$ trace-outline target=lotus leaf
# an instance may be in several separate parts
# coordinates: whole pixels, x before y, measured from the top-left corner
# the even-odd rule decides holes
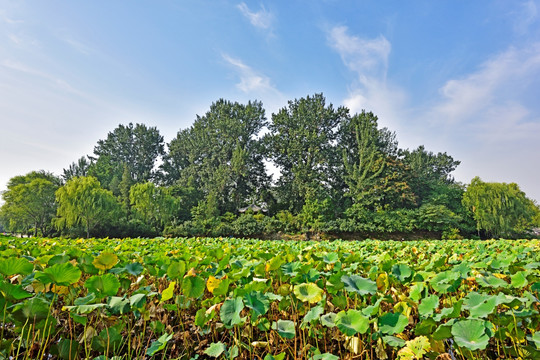
[[[201,277],[197,276],[188,276],[183,279],[182,284],[182,290],[184,295],[189,298],[197,298],[201,297],[204,293],[205,285],[205,281]]]
[[[105,274],[100,276],[93,276],[87,279],[84,285],[89,291],[101,296],[112,296],[116,295],[120,287],[120,281],[112,274]]]
[[[308,302],[311,304],[319,302],[322,298],[323,290],[319,288],[316,284],[312,283],[305,283],[294,286],[293,291],[296,297],[300,300],[304,302]]]
[[[320,305],[319,305],[310,309],[305,315],[302,322],[302,326],[307,326],[311,323],[317,321],[324,312],[324,307]]]
[[[168,286],[161,294],[161,302],[164,302],[170,300],[174,295],[174,291],[176,284],[176,282],[172,281]]]
[[[358,333],[365,333],[369,328],[369,318],[364,316],[361,311],[352,309],[347,311],[342,311],[338,313],[335,319],[335,323],[339,330],[348,336],[352,336]]]
[[[432,295],[423,299],[418,307],[418,311],[421,316],[423,317],[427,317],[433,315],[434,311],[438,308],[439,304],[439,297],[436,295]]]
[[[252,291],[244,296],[245,306],[253,310],[255,317],[266,314],[270,307],[270,301],[266,295],[258,291]]]
[[[186,263],[183,261],[174,261],[169,264],[169,265],[167,269],[167,274],[172,280],[179,279],[183,277],[186,271]]]
[[[219,343],[211,343],[209,347],[204,351],[205,354],[211,357],[217,358],[218,357],[226,351],[226,345],[221,342],[217,342]]]
[[[173,334],[168,335],[170,334],[165,333],[156,340],[152,342],[150,346],[147,350],[146,353],[148,356],[152,356],[156,354],[158,352],[164,349],[169,341],[173,338]]]
[[[466,348],[470,350],[480,350],[485,349],[488,344],[489,337],[486,333],[486,330],[484,322],[479,320],[461,320],[456,322],[452,325],[451,332],[458,346]]]
[[[26,275],[31,273],[35,266],[26,259],[22,258],[11,257],[6,259],[0,259],[0,273],[8,277],[17,274]]]
[[[232,299],[227,299],[221,307],[220,312],[220,317],[222,322],[227,328],[231,328],[244,322],[245,318],[240,317],[240,313],[244,308],[244,304],[242,298],[238,297]]]
[[[110,269],[115,266],[118,261],[118,257],[115,254],[107,252],[103,252],[97,257],[93,260],[92,264],[98,269],[102,270],[106,270]]]
[[[408,324],[408,318],[400,313],[387,313],[378,319],[379,328],[382,333],[390,335],[401,333],[405,328]]]
[[[287,320],[277,320],[279,321],[273,323],[272,325],[272,329],[277,331],[279,335],[287,339],[293,339],[295,336],[295,324],[293,321]]]
[[[45,269],[42,273],[38,273],[36,276],[43,284],[47,284],[52,283],[59,286],[68,286],[77,282],[78,282],[81,276],[81,270],[77,267],[68,262],[69,263],[56,264],[52,266]]]
[[[357,275],[353,275],[347,276],[348,275],[343,275],[340,280],[345,284],[345,289],[350,292],[355,292],[361,295],[374,294],[377,292],[377,285],[374,281],[362,277]]]

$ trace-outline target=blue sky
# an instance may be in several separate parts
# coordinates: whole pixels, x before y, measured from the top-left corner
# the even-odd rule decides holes
[[[446,152],[462,162],[455,173],[456,179],[467,184],[476,174],[486,181],[517,182],[530,197],[540,201],[540,38],[539,1],[337,1],[194,1],[0,1],[0,191],[11,177],[42,168],[59,174],[73,161],[91,152],[95,144],[119,124],[140,123],[158,127],[167,142],[219,98],[242,102],[255,99],[264,102],[268,118],[289,100],[321,92],[335,105],[347,105],[353,113],[365,109],[378,115],[380,125],[396,131],[401,148],[414,148],[422,144],[433,152]]]

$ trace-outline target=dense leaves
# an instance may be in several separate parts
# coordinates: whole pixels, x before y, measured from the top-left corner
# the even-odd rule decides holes
[[[353,242],[339,241],[295,242],[208,238],[172,239],[23,239],[0,236],[0,308],[5,309],[0,354],[15,357],[17,350],[30,356],[37,343],[44,355],[89,358],[117,356],[127,358],[157,357],[170,358],[222,357],[243,359],[292,357],[303,358],[369,358],[363,349],[376,349],[379,358],[414,359],[444,357],[448,350],[457,358],[489,358],[498,351],[514,358],[535,358],[539,357],[538,340],[540,273],[539,240],[495,241],[417,241],[409,242],[375,241]],[[28,334],[36,334],[29,342],[24,340]]]

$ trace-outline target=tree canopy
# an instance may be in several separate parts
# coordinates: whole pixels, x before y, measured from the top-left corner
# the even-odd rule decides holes
[[[12,178],[3,197],[5,202],[0,211],[0,223],[10,231],[48,234],[57,231],[67,235],[154,236],[158,234],[187,236],[210,235],[260,236],[282,232],[292,233],[361,234],[409,234],[428,231],[445,238],[465,236],[530,236],[532,228],[539,225],[540,213],[537,205],[525,196],[516,184],[486,183],[475,177],[469,186],[456,182],[452,174],[460,162],[445,152],[434,153],[421,146],[414,149],[400,149],[394,132],[379,127],[377,115],[367,111],[351,114],[345,106],[335,107],[320,93],[290,101],[267,120],[262,103],[254,100],[245,104],[219,99],[187,129],[181,129],[166,146],[157,128],[139,124],[119,125],[96,144],[92,155],[83,156],[63,170],[65,183],[50,173],[36,172]],[[268,168],[278,169],[272,175]]]

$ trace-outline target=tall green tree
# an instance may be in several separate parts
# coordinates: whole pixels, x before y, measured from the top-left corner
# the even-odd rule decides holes
[[[446,153],[434,153],[426,150],[424,146],[420,146],[416,149],[411,151],[407,149],[400,152],[402,160],[410,169],[409,184],[416,198],[416,203],[419,205],[429,202],[440,202],[444,199],[436,199],[449,191],[445,189],[455,183],[454,179],[451,173],[456,169],[460,162]],[[456,198],[451,200],[459,204]]]
[[[12,231],[26,231],[32,228],[35,237],[40,231],[43,236],[49,235],[52,229],[51,221],[56,213],[55,193],[61,184],[61,180],[57,177],[50,173],[42,171],[35,171],[22,176],[17,176],[10,179],[7,185],[7,189],[2,195],[4,202],[0,210],[3,219],[8,228]]]
[[[68,169],[63,169],[62,177],[64,181],[68,181],[74,177],[81,176],[87,176],[89,170],[92,163],[85,155],[76,161],[69,165]]]
[[[207,214],[222,214],[228,211],[233,212],[249,203],[262,201],[270,179],[267,174],[263,161],[263,149],[257,136],[266,123],[265,113],[261,102],[250,102],[246,105],[221,99],[211,105],[210,110],[203,116],[198,116],[193,125],[188,129],[180,131],[168,146],[169,151],[164,160],[163,170],[170,183],[173,179],[177,185],[196,189]]]
[[[538,226],[534,222],[539,210],[535,203],[526,196],[516,183],[508,183],[483,182],[479,177],[475,177],[468,186],[463,196],[463,204],[471,211],[476,222],[478,231],[484,231],[488,236],[499,237],[513,237],[521,235],[534,226]]]
[[[86,177],[76,177],[70,180],[56,191],[56,200],[58,203],[56,226],[60,229],[81,225],[84,227],[87,238],[91,235],[90,234],[98,225],[102,225],[112,221],[118,216],[120,209],[120,205],[111,191],[102,188],[98,180],[95,177],[90,176]]]
[[[99,140],[97,144],[94,148],[94,157],[90,158],[96,162],[90,167],[88,174],[97,177],[105,188],[112,190],[116,194],[120,194],[120,183],[122,180],[125,167],[129,169],[130,177],[135,183],[144,182],[155,179],[157,175],[155,169],[156,163],[164,153],[164,141],[157,128],[139,124],[133,125],[131,122],[128,126],[120,125],[111,132],[109,132],[106,139]]]
[[[288,106],[279,110],[277,114],[272,114],[272,121],[269,126],[270,133],[264,136],[270,158],[280,171],[281,175],[277,183],[278,198],[283,208],[290,210],[296,213],[300,212],[308,197],[322,201],[332,196],[333,191],[336,187],[336,169],[342,158],[338,151],[337,142],[339,125],[348,115],[348,109],[341,107],[334,109],[333,104],[326,105],[326,98],[321,93],[288,102]]]

